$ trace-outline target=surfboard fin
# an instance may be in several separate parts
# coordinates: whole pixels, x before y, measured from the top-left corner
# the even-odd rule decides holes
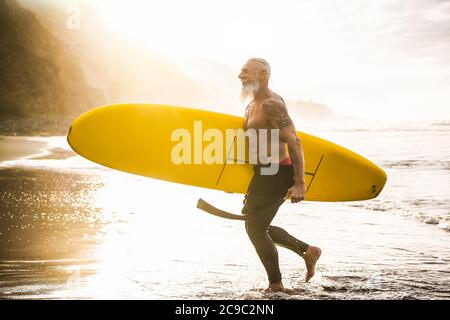
[[[208,203],[202,199],[200,198],[197,203],[197,208],[198,208],[208,213],[222,218],[234,220],[241,220],[245,221],[250,219],[249,218],[243,215],[239,215],[230,213],[217,208]]]

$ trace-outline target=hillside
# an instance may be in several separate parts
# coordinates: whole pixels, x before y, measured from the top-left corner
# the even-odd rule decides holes
[[[4,120],[10,117],[27,118],[50,116],[73,116],[88,109],[93,105],[104,102],[102,91],[91,88],[87,83],[82,70],[80,64],[63,42],[57,38],[41,24],[35,14],[19,5],[13,0],[5,0],[0,2],[0,97],[0,119]]]

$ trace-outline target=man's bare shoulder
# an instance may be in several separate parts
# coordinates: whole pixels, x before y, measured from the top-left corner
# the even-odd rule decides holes
[[[280,129],[285,127],[291,124],[292,122],[288,114],[287,108],[282,98],[278,94],[273,94],[272,96],[264,100],[261,105],[262,106],[262,110],[264,114],[268,119],[273,121],[277,124]]]
[[[269,116],[271,115],[275,116],[281,112],[286,112],[287,110],[286,106],[282,98],[275,94],[268,98],[267,98],[261,102],[261,107],[264,113]]]

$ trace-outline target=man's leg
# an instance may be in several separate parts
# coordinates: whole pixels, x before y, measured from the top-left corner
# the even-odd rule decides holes
[[[275,226],[268,226],[268,233],[271,239],[278,245],[282,246],[295,252],[301,256],[305,260],[306,268],[307,268],[306,281],[307,282],[314,276],[315,272],[315,265],[321,254],[321,249],[317,247],[311,246],[294,237],[287,232],[283,229],[279,227]]]
[[[268,227],[266,223],[260,221],[250,220],[251,221],[246,221],[245,225],[247,233],[265,269],[268,276],[269,284],[269,288],[273,287],[277,287],[281,290],[283,289],[281,281],[281,273],[279,267],[278,251],[273,241],[268,234],[267,229]]]
[[[283,291],[284,289],[281,279],[282,279],[279,267],[278,251],[274,242],[268,234],[268,228],[282,202],[272,197],[252,194],[246,197],[245,203],[242,212],[245,215],[251,216],[253,218],[246,221],[245,224],[246,231],[265,269],[268,276],[269,284],[268,290],[273,291]]]
[[[301,256],[308,250],[309,245],[294,237],[287,232],[281,228],[276,226],[270,225],[268,228],[268,233],[272,240],[278,245],[282,246],[295,252]]]

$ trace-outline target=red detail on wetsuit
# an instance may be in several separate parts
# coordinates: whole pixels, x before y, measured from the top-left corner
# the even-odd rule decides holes
[[[292,162],[290,156],[288,156],[288,157],[284,159],[280,162],[278,163],[281,165],[292,165]]]

